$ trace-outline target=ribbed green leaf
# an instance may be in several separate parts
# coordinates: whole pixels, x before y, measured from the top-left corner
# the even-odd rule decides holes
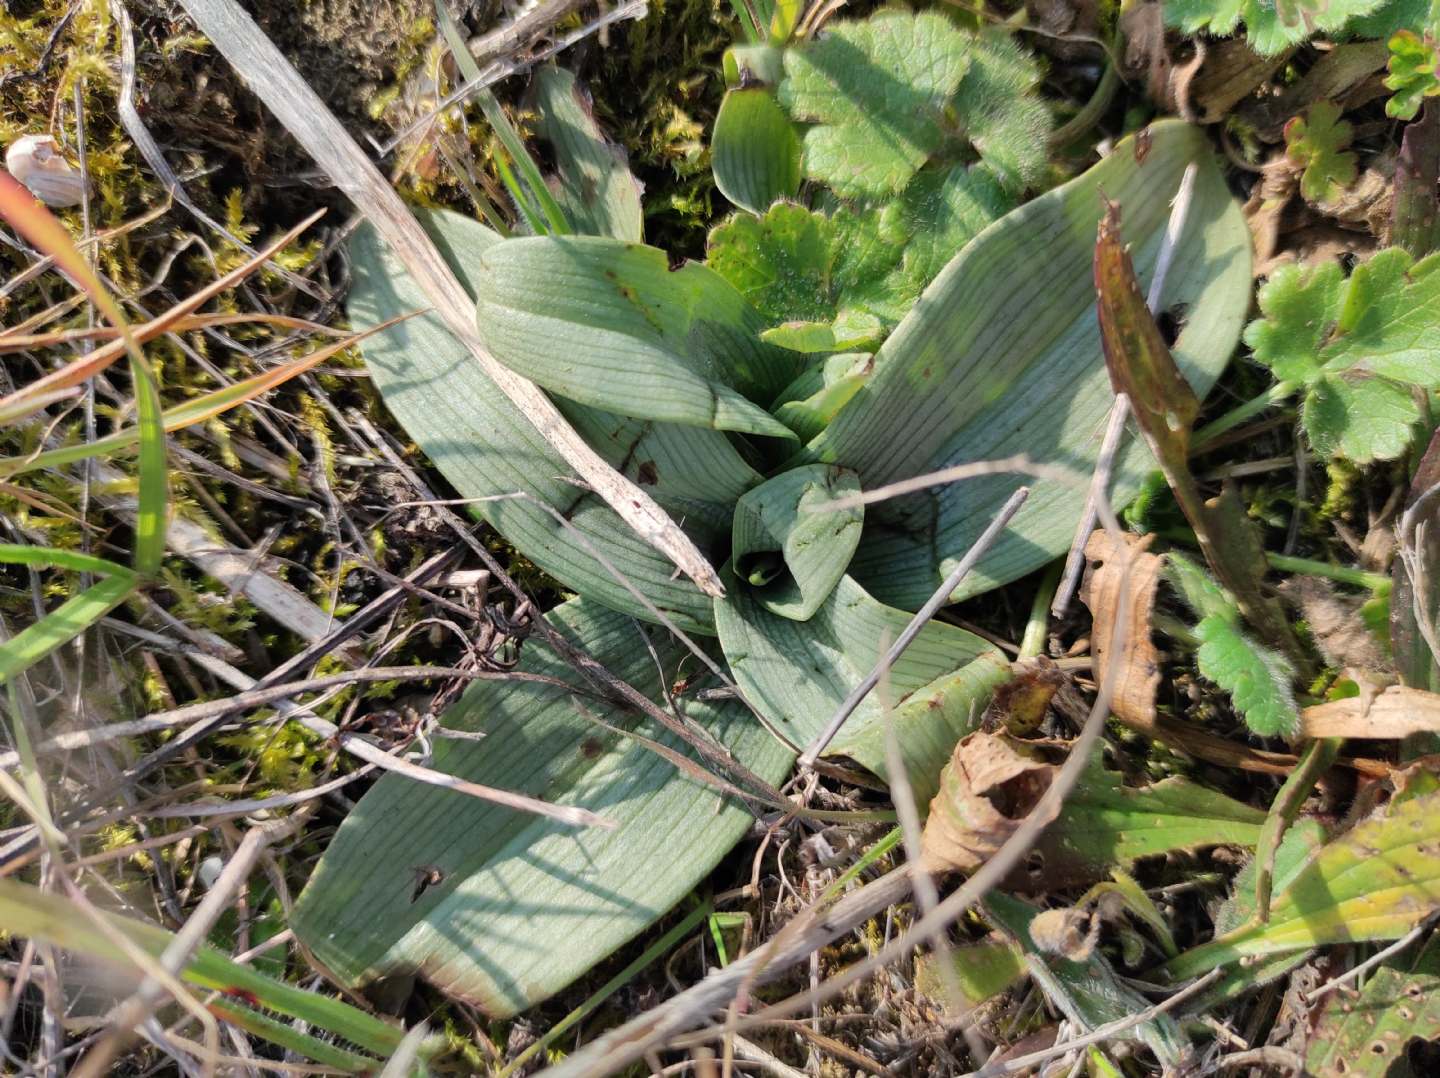
[[[821,504],[860,493],[854,474],[833,466],[813,465],[786,471],[748,492],[736,505],[732,536],[733,567],[740,586],[750,589],[755,600],[769,612],[800,622],[809,619],[839,582],[860,538],[864,510],[858,507],[833,511],[818,511]]]
[[[889,713],[888,724],[892,726],[914,800],[923,816],[941,786],[941,775],[959,741],[976,728],[994,690],[1011,678],[1010,665],[998,651],[985,652],[952,673],[939,677],[912,693]],[[886,741],[886,721],[881,720],[857,727],[850,723],[830,748],[830,753],[850,757],[889,782],[894,782],[889,766]]]
[[[463,497],[477,498],[523,492],[537,501],[507,500],[477,506],[477,510],[523,554],[566,586],[643,619],[651,616],[585,547],[591,544],[684,629],[712,633],[711,601],[686,579],[673,577],[673,564],[634,534],[600,498],[565,480],[571,469],[515,407],[493,385],[467,351],[434,316],[426,313],[365,341],[361,347],[372,378],[394,416]],[[700,543],[729,540],[729,513],[736,497],[759,479],[721,433],[696,428],[645,423],[562,402],[567,417],[602,455],[684,521]],[[368,227],[362,227],[350,242],[353,275],[348,314],[358,325],[429,307],[427,299]],[[458,275],[473,289],[478,258],[498,237],[483,225],[454,213],[424,213],[421,219]],[[562,513],[575,530],[565,529],[543,505]]]
[[[729,594],[716,602],[716,626],[732,673],[746,697],[781,737],[802,748],[820,732],[847,694],[868,673],[909,622],[911,615],[878,603],[846,575],[809,620],[801,623],[768,612],[732,573],[721,570]],[[935,680],[994,650],[993,646],[970,632],[932,620],[891,669],[888,680],[889,704],[894,707]],[[879,687],[862,702],[829,751],[840,754],[883,718]]]
[[[788,116],[775,99],[773,88],[764,86],[728,90],[721,103],[711,141],[713,174],[717,187],[730,202],[756,214],[763,214],[775,200],[793,197],[798,190],[801,178],[801,142]]]
[[[538,133],[550,142],[555,154],[560,184],[555,196],[573,229],[577,232],[639,242],[643,236],[643,222],[640,186],[630,171],[624,150],[606,140],[594,120],[589,95],[572,73],[549,64],[538,71],[535,78],[536,99],[540,114]]]
[[[1398,938],[1440,906],[1440,793],[1431,793],[1392,805],[1387,816],[1362,822],[1321,849],[1274,895],[1268,923],[1248,922],[1182,954],[1165,967],[1170,978],[1178,980],[1252,956],[1268,955],[1320,945]]]
[[[763,322],[731,285],[703,264],[688,263],[673,271],[663,250],[601,237],[527,237],[497,242],[480,254],[474,283],[478,296],[478,328],[482,339],[500,361],[554,393],[577,402],[632,417],[793,439],[794,435],[752,400],[768,401],[797,373],[799,356],[758,341]]]
[[[1202,132],[1177,121],[1162,121],[1124,142],[1089,172],[1006,215],[970,242],[945,268],[877,354],[875,374],[810,447],[808,456],[855,469],[865,489],[961,463],[1026,454],[1038,461],[1067,465],[1084,478],[1078,485],[1011,475],[989,476],[877,504],[868,510],[866,532],[850,572],[882,601],[913,609],[928,598],[1019,484],[1029,484],[1033,493],[999,542],[959,587],[956,600],[1009,582],[1064,553],[1073,537],[1113,396],[1101,351],[1091,276],[1093,250],[1105,196],[1122,207],[1125,233],[1142,280],[1149,280],[1181,175],[1192,161],[1199,165],[1194,197],[1160,305],[1183,321],[1174,356],[1197,395],[1206,393],[1232,353],[1250,301],[1250,238]],[[1131,443],[1117,460],[1111,498],[1121,505],[1135,494],[1150,463],[1142,446]]]
[[[474,684],[442,720],[447,728],[485,735],[482,740],[436,738],[432,768],[596,812],[618,826],[578,830],[393,775],[379,781],[344,822],[294,908],[293,927],[322,962],[355,985],[395,974],[419,974],[449,995],[476,1003],[492,1015],[507,1016],[553,994],[665,913],[706,875],[752,824],[749,812],[618,730],[634,731],[685,754],[681,741],[585,690],[528,682],[486,682]],[[683,649],[669,640],[653,639],[658,664],[635,621],[585,600],[573,600],[547,615],[555,627],[612,672],[653,697],[688,664]],[[768,782],[779,781],[793,757],[736,702],[685,701],[685,716]],[[533,642],[525,647],[522,669],[583,686],[563,661]]]

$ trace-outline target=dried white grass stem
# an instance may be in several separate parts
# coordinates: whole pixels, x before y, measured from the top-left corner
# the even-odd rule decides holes
[[[719,576],[691,540],[650,496],[615,470],[571,427],[550,399],[534,384],[505,367],[490,355],[473,328],[474,306],[464,288],[398,195],[306,82],[234,0],[182,0],[187,11],[234,69],[339,187],[367,217],[430,300],[449,331],[464,344],[497,387],[535,427],[544,439],[639,536],[662,552],[705,593],[716,597],[724,593]]]
[[[916,613],[895,642],[872,671],[845,698],[822,732],[808,746],[797,762],[800,767],[810,767],[838,733],[845,722],[893,665],[940,608],[950,601],[950,597],[963,579],[996,542],[1029,495],[1029,488],[1021,487],[1014,492],[997,515],[931,597]]]

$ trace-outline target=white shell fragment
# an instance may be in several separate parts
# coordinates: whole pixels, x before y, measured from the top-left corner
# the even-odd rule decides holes
[[[79,204],[85,195],[81,173],[65,160],[56,141],[48,135],[26,135],[12,143],[6,151],[5,165],[10,174],[29,189],[39,199],[49,207],[62,208]]]

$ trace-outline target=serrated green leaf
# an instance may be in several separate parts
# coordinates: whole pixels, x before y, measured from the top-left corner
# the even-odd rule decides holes
[[[1262,56],[1272,56],[1317,34],[1338,31],[1350,21],[1377,11],[1384,0],[1219,0],[1163,0],[1165,22],[1190,34],[1207,29],[1218,37],[1232,33],[1243,19],[1249,46]]]
[[[835,312],[832,272],[834,248],[834,231],[830,218],[793,203],[779,201],[758,217],[742,213],[732,216],[712,231],[708,240],[707,265],[734,286],[768,324],[796,321],[829,323]]]
[[[1344,32],[1357,38],[1366,39],[1388,40],[1397,31],[1404,29],[1422,32],[1426,25],[1435,21],[1440,12],[1433,0],[1388,0],[1370,14],[1353,19],[1346,24]]]
[[[631,531],[598,497],[564,480],[572,470],[520,412],[497,390],[468,352],[433,314],[423,314],[361,344],[367,368],[388,409],[462,497],[479,498],[524,494],[526,498],[476,504],[475,510],[524,555],[564,585],[646,620],[654,618],[596,559],[596,551],[627,576],[653,603],[688,631],[713,632],[712,602],[687,579],[674,577],[672,563]],[[560,401],[561,409],[600,453],[674,512],[702,545],[729,542],[729,512],[737,496],[760,479],[721,432],[634,420]],[[349,243],[354,277],[347,303],[352,321],[368,325],[431,305],[371,227],[361,226]],[[416,214],[454,270],[473,294],[479,257],[499,236],[473,220],[444,211]],[[574,529],[564,527],[546,507],[564,516]]]
[[[1423,37],[1410,30],[1400,30],[1391,37],[1388,43],[1390,54],[1388,65],[1389,73],[1384,81],[1386,87],[1394,92],[1386,105],[1386,114],[1394,118],[1413,120],[1418,113],[1425,99],[1440,95],[1440,49],[1431,33]]]
[[[748,589],[722,570],[728,596],[716,602],[716,626],[733,675],[746,697],[779,735],[796,747],[806,746],[821,730],[853,686],[865,677],[909,622],[911,615],[879,603],[846,575],[809,620],[801,623],[768,612]],[[978,657],[993,652],[993,645],[970,633],[939,621],[930,621],[891,669],[889,677],[890,704],[895,707],[936,679],[950,675]],[[879,729],[884,711],[876,690],[862,702],[830,748],[831,753],[845,752],[845,746],[871,728]]]
[[[291,922],[298,936],[328,968],[353,985],[396,974],[417,974],[447,994],[478,1005],[493,1016],[508,1016],[554,993],[662,916],[706,875],[752,824],[751,813],[620,731],[635,731],[687,756],[690,750],[669,732],[652,730],[636,712],[596,698],[563,660],[541,647],[525,647],[521,668],[577,688],[523,681],[475,683],[443,718],[444,726],[485,736],[480,740],[436,738],[431,767],[469,779],[592,810],[618,825],[613,829],[575,829],[392,774],[380,780],[345,819],[296,904]],[[585,600],[570,601],[546,616],[557,629],[612,673],[656,699],[685,662],[684,649],[668,638],[647,642],[635,621]],[[685,701],[686,718],[768,782],[778,782],[793,758],[738,702]],[[576,700],[616,730],[598,725],[578,709]]]
[[[1402,248],[1390,248],[1357,265],[1347,280],[1334,262],[1317,267],[1283,267],[1258,293],[1262,317],[1248,325],[1244,337],[1259,361],[1270,366],[1280,380],[1299,382],[1307,389],[1301,417],[1312,444],[1326,453],[1344,455],[1360,463],[1397,457],[1408,446],[1417,410],[1403,382],[1434,388],[1440,381],[1433,357],[1440,348],[1440,254],[1415,262]]]
[[[1341,456],[1357,464],[1394,459],[1402,455],[1412,440],[1415,426],[1420,421],[1420,409],[1410,388],[1383,378],[1357,373],[1343,372],[1337,375],[1324,375],[1312,384],[1302,406],[1302,422],[1314,448],[1327,456]]]
[[[898,193],[945,140],[944,110],[970,65],[970,39],[941,14],[886,11],[862,21],[832,21],[819,39],[787,49],[779,99],[794,118],[815,123],[803,136],[805,175],[826,183],[841,196],[864,198]]]
[[[729,201],[755,214],[763,214],[776,200],[794,197],[801,183],[801,141],[788,116],[776,101],[773,88],[764,86],[727,90],[717,115],[711,140],[712,170],[716,185]]]
[[[1053,124],[1049,109],[1037,95],[1042,73],[1036,61],[1009,34],[996,29],[980,34],[972,51],[972,65],[961,81],[953,106],[966,137],[1010,190],[1022,190],[1038,181],[1047,165],[1048,141]]]
[[[903,264],[897,275],[902,280],[897,294],[912,299],[920,294],[958,252],[982,230],[1014,208],[1015,202],[992,170],[983,165],[971,166],[958,165],[947,168],[927,168],[918,173],[900,197],[899,203],[909,238],[904,247]]]
[[[1354,183],[1358,170],[1356,155],[1346,150],[1353,138],[1353,127],[1343,119],[1341,109],[1331,101],[1319,101],[1312,105],[1303,116],[1293,117],[1283,128],[1289,158],[1303,169],[1300,186],[1302,197],[1312,201],[1324,201],[1332,199],[1344,188]]]
[[[1406,1048],[1414,1038],[1430,1041],[1440,1039],[1440,935],[1434,935],[1412,960],[1398,958],[1385,962],[1371,975],[1357,995],[1346,992],[1331,992],[1313,1026],[1305,1056],[1306,1072],[1316,1078],[1389,1078],[1404,1058]]]
[[[753,400],[769,400],[796,375],[799,357],[758,341],[762,323],[742,297],[719,275],[697,262],[671,269],[664,251],[602,237],[519,237],[493,244],[480,255],[476,269],[477,325],[481,340],[502,363],[554,393],[578,403],[632,417],[791,439],[794,435]]]
[[[1197,657],[1200,673],[1230,694],[1236,709],[1242,713],[1250,729],[1260,735],[1293,737],[1299,731],[1299,715],[1290,684],[1293,672],[1284,657],[1247,637],[1232,619],[1213,615],[1202,619],[1194,631],[1201,642]]]
[[[1121,774],[1105,769],[1097,756],[1067,800],[1058,818],[1050,824],[1035,847],[1043,857],[1043,868],[1039,870],[1047,887],[1056,886],[1059,879],[1091,880],[1105,876],[1115,866],[1128,866],[1140,857],[1213,845],[1254,846],[1266,813],[1177,776],[1143,787],[1124,786]]]
[[[1233,599],[1198,563],[1187,557],[1172,551],[1164,556],[1164,577],[1199,617],[1218,616],[1238,621],[1240,614]]]
[[[640,184],[629,170],[625,150],[605,139],[594,119],[589,94],[572,73],[552,65],[541,66],[534,79],[540,118],[538,132],[554,149],[559,179],[556,199],[575,232],[639,242],[644,234]]]
[[[1166,973],[1177,981],[1253,955],[1266,955],[1343,942],[1358,942],[1399,938],[1440,906],[1440,792],[1402,801],[1382,817],[1362,822],[1320,850],[1275,897],[1268,923],[1248,923],[1182,955],[1165,966]]]
[[[1341,267],[1332,261],[1317,266],[1285,265],[1276,269],[1258,292],[1258,303],[1263,316],[1247,325],[1243,338],[1257,360],[1270,368],[1279,381],[1308,381],[1318,376],[1322,366],[1320,352],[1338,317],[1346,286]]]
[[[1084,175],[1040,196],[983,230],[947,265],[876,355],[875,373],[807,450],[807,456],[856,469],[866,491],[963,462],[988,461],[1023,453],[1041,461],[1062,461],[1082,478],[1075,483],[997,474],[878,503],[867,509],[866,530],[850,573],[881,601],[912,610],[928,599],[1014,490],[1024,482],[1033,492],[1003,536],[952,596],[957,601],[1032,572],[1068,549],[1084,506],[1087,485],[1114,397],[1099,341],[1091,268],[1103,194],[1123,206],[1126,232],[1142,280],[1149,279],[1169,215],[1169,204],[1189,163],[1199,163],[1194,201],[1162,299],[1162,309],[1183,304],[1186,320],[1173,352],[1196,395],[1203,396],[1229,359],[1250,302],[1250,235],[1200,130],[1165,120],[1148,128],[1149,152],[1139,164],[1131,140]],[[1138,490],[1150,467],[1144,447],[1132,441],[1117,458],[1113,500],[1122,505]]]
[[[815,465],[787,470],[746,493],[736,504],[732,538],[733,565],[736,578],[767,611],[795,621],[808,621],[838,583],[859,541],[864,511],[859,507],[836,510],[819,510],[823,504],[860,493],[854,474],[833,466]]]

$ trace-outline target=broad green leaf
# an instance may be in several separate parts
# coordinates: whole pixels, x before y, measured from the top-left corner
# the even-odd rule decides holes
[[[912,176],[945,141],[944,110],[970,65],[971,39],[941,14],[884,11],[863,21],[829,22],[823,36],[785,51],[785,78],[778,97],[794,118],[815,123],[804,135],[805,175],[823,182],[844,197],[872,197],[898,193]]]
[[[1269,923],[1247,923],[1181,955],[1164,968],[1173,980],[1183,979],[1250,956],[1273,954],[1329,944],[1396,939],[1440,907],[1440,793],[1432,793],[1395,804],[1386,816],[1362,822],[1320,850],[1273,899]]]
[[[1440,15],[1440,6],[1435,5],[1434,0],[1386,0],[1381,6],[1368,15],[1353,19],[1346,24],[1345,33],[1364,39],[1387,40],[1399,30],[1408,29],[1420,33]]]
[[[777,202],[759,217],[737,213],[712,230],[707,245],[707,265],[733,285],[769,324],[790,321],[829,322],[835,315],[835,300],[831,279],[835,250],[834,231],[830,218],[791,202]]]
[[[864,509],[820,510],[822,504],[860,493],[854,474],[833,466],[816,465],[788,470],[747,492],[736,504],[732,536],[732,554],[735,577],[767,611],[795,621],[808,621],[837,585],[860,538]]]
[[[1416,262],[1401,248],[1390,248],[1357,265],[1347,279],[1335,263],[1278,269],[1258,294],[1261,317],[1247,326],[1244,337],[1258,361],[1269,366],[1280,380],[1300,383],[1305,393],[1301,416],[1310,441],[1324,453],[1342,454],[1358,463],[1398,457],[1408,445],[1419,409],[1402,382],[1433,388],[1440,382],[1433,358],[1440,344],[1440,254]]]
[[[511,1015],[557,992],[668,911],[706,875],[753,823],[749,811],[626,733],[634,731],[688,757],[686,746],[668,732],[651,729],[641,716],[595,696],[566,663],[532,640],[523,651],[521,669],[560,680],[561,685],[514,681],[475,683],[443,717],[443,726],[483,738],[436,738],[432,768],[599,813],[617,826],[578,830],[394,775],[380,779],[346,818],[296,904],[292,922],[297,935],[327,967],[357,986],[391,975],[417,974],[448,995],[473,1003],[495,1017]],[[667,639],[649,640],[633,620],[585,600],[572,600],[547,615],[554,627],[617,676],[654,698],[691,663],[679,645]],[[739,703],[685,700],[685,718],[767,781],[778,782],[793,758]]]
[[[1123,785],[1121,774],[1105,769],[1097,756],[1035,847],[1043,857],[1042,878],[1048,887],[1061,878],[1093,879],[1107,875],[1113,866],[1128,866],[1139,857],[1216,845],[1254,846],[1266,813],[1180,777],[1172,777],[1140,788]]]
[[[1196,655],[1200,672],[1230,695],[1236,709],[1242,713],[1249,728],[1259,735],[1293,737],[1299,732],[1299,714],[1291,687],[1293,671],[1282,655],[1256,642],[1241,630],[1236,619],[1213,615],[1202,619],[1194,630],[1201,643]]]
[[[1319,33],[1338,31],[1353,19],[1370,14],[1381,7],[1383,0],[1276,0],[1272,3],[1268,0],[1163,0],[1165,22],[1189,34],[1208,29],[1213,35],[1222,36],[1232,33],[1243,18],[1250,47],[1262,56],[1272,56]]]
[[[1410,30],[1399,30],[1388,42],[1390,56],[1388,64],[1389,73],[1384,81],[1385,86],[1394,92],[1386,105],[1386,114],[1394,118],[1412,120],[1418,114],[1426,99],[1440,95],[1440,49],[1432,33],[1423,37]]]
[[[751,399],[768,401],[796,375],[799,357],[758,341],[761,322],[739,293],[709,267],[693,262],[672,270],[663,250],[601,237],[526,237],[497,242],[481,252],[473,281],[478,297],[477,323],[481,339],[500,362],[556,394],[575,402],[638,418],[793,439],[793,434]]]
[[[988,918],[1020,943],[1031,972],[1050,1002],[1083,1030],[1091,1030],[1132,1016],[1149,1008],[1149,1002],[1121,980],[1106,959],[1097,953],[1083,963],[1040,952],[1030,935],[1029,925],[1040,911],[1020,900],[1000,892],[991,892],[982,902]],[[1167,1013],[1116,1033],[1115,1040],[1138,1040],[1153,1051],[1168,1073],[1191,1054],[1191,1048],[1176,1020]]]
[[[1393,958],[1374,971],[1357,995],[1339,991],[1329,994],[1313,1027],[1305,1057],[1306,1073],[1317,1078],[1389,1078],[1397,1073],[1393,1068],[1403,1067],[1406,1048],[1414,1038],[1430,1041],[1440,1040],[1440,935],[1434,935],[1413,959]],[[1403,1068],[1401,1075],[1412,1072]]]
[[[1037,94],[1042,75],[1037,62],[1006,31],[992,30],[980,34],[971,52],[972,62],[959,87],[954,103],[955,113],[966,136],[984,160],[1012,191],[1029,187],[1042,176],[1047,164],[1048,140],[1053,125],[1049,110]]]
[[[894,782],[889,763],[886,727],[891,726],[916,806],[923,816],[941,787],[941,776],[958,742],[976,728],[994,691],[1012,677],[1009,663],[996,651],[981,654],[951,674],[943,675],[914,691],[879,720],[862,725],[849,724],[831,746],[829,753],[850,757],[890,783]]]
[[[540,120],[537,132],[550,143],[555,153],[559,182],[556,198],[573,229],[578,233],[605,236],[636,242],[642,240],[643,226],[640,184],[630,172],[624,150],[605,139],[594,119],[589,94],[571,72],[546,64],[534,77]]]
[[[526,557],[565,586],[644,619],[653,617],[594,557],[597,550],[683,629],[713,633],[711,600],[686,579],[673,577],[673,564],[638,537],[600,499],[565,480],[571,469],[529,422],[493,385],[469,353],[432,314],[423,314],[361,344],[370,376],[392,414],[462,497],[483,498],[523,493],[527,497],[479,504],[474,508]],[[759,479],[721,432],[631,420],[561,401],[562,409],[599,452],[668,508],[703,502],[708,508],[685,521],[701,545],[729,540],[729,513],[736,497]],[[362,325],[428,307],[429,302],[369,227],[360,228],[350,242],[353,278],[347,306],[352,321]],[[481,252],[500,240],[489,228],[456,214],[440,211],[419,216],[460,279],[473,291]],[[546,507],[563,514],[575,530],[564,527]]]
[[[720,106],[711,140],[712,170],[716,185],[730,202],[755,214],[763,214],[776,200],[792,198],[798,190],[801,179],[801,142],[789,117],[776,101],[774,89],[766,85],[727,90]]]
[[[1199,164],[1194,199],[1162,297],[1161,308],[1184,312],[1174,357],[1197,395],[1203,396],[1230,358],[1250,301],[1250,237],[1202,132],[1177,121],[1163,121],[1148,128],[1148,152],[1139,163],[1133,138],[1088,172],[1013,211],[981,232],[947,265],[876,355],[875,373],[807,450],[807,457],[854,468],[866,490],[956,464],[1022,455],[1075,469],[1075,482],[995,474],[868,506],[866,530],[850,572],[882,602],[912,610],[927,600],[1018,486],[1029,485],[1033,492],[1005,534],[952,597],[958,600],[1014,580],[1063,554],[1073,540],[1113,396],[1099,340],[1091,266],[1103,195],[1122,206],[1126,235],[1141,279],[1148,281],[1169,215],[1169,204],[1189,163]],[[1117,458],[1112,499],[1122,505],[1137,492],[1150,465],[1143,447],[1132,441]]]
[[[1231,1000],[1279,978],[1304,961],[1312,952],[1308,949],[1276,955],[1264,956],[1245,966],[1226,970],[1215,984],[1187,1003],[1185,1009],[1192,1014],[1204,1014],[1218,1003]],[[1273,888],[1281,890],[1289,886],[1299,872],[1325,843],[1328,836],[1325,827],[1313,818],[1301,818],[1285,831],[1276,850],[1274,865]],[[1252,858],[1235,878],[1229,899],[1222,903],[1215,917],[1215,933],[1219,935],[1236,930],[1255,919],[1257,907],[1257,864]]]
[[[364,1051],[383,1057],[395,1050],[403,1036],[403,1030],[334,997],[296,988],[232,961],[214,948],[202,944],[179,975],[183,981],[298,1019],[317,1029],[338,1035]],[[10,879],[0,879],[0,915],[7,931],[19,937],[51,943],[70,952],[117,963],[129,964],[121,947],[68,899]],[[101,913],[112,928],[152,957],[159,957],[175,938],[171,933],[145,922],[109,913]],[[317,1054],[316,1060],[352,1068],[376,1063],[328,1045],[336,1055],[331,1060]],[[253,1031],[283,1044],[282,1040],[269,1036],[272,1028],[257,1024]],[[426,1045],[425,1055],[433,1054],[438,1045]]]
[[[1304,116],[1295,116],[1285,124],[1284,133],[1288,157],[1303,168],[1300,185],[1302,197],[1314,201],[1330,200],[1355,181],[1358,169],[1356,155],[1346,150],[1353,138],[1353,126],[1342,119],[1341,109],[1331,101],[1318,101],[1309,108]]]
[[[791,744],[802,748],[818,734],[850,690],[866,676],[910,620],[910,615],[875,601],[850,577],[845,575],[808,622],[800,623],[771,613],[731,574],[727,582],[727,598],[716,600],[716,627],[734,678],[748,700],[778,734]],[[936,679],[953,673],[977,657],[993,652],[993,646],[971,633],[938,621],[930,622],[890,670],[888,685],[889,703],[894,708]],[[847,745],[881,723],[884,711],[877,688],[860,705],[829,750],[841,754]],[[936,776],[945,760],[941,759],[935,769]]]
[[[1337,375],[1324,374],[1310,385],[1301,409],[1302,422],[1316,451],[1331,457],[1340,456],[1359,464],[1399,458],[1409,446],[1421,417],[1420,407],[1410,386],[1362,372],[1344,372]]]

